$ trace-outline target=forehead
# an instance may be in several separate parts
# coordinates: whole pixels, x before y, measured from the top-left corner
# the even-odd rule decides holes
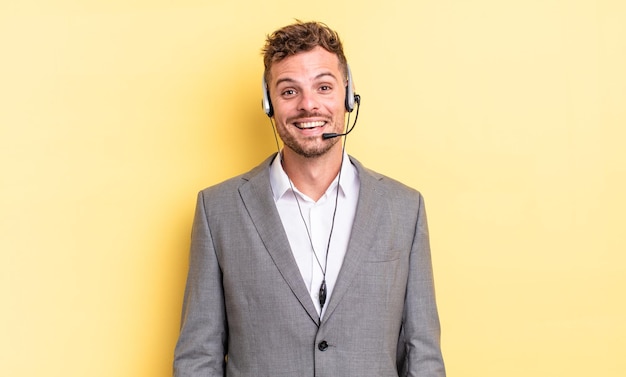
[[[337,55],[328,51],[323,48],[318,46],[311,50],[293,55],[272,64],[270,68],[270,76],[273,83],[286,80],[293,81],[303,81],[313,79],[317,77],[328,76],[333,77],[337,80],[340,80],[341,76],[340,64]]]

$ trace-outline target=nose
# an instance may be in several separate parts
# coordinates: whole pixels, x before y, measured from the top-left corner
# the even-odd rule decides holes
[[[298,105],[298,110],[310,112],[314,111],[319,110],[319,103],[315,92],[303,90],[300,94]]]

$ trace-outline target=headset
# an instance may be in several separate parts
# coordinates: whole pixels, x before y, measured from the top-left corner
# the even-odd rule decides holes
[[[347,67],[348,80],[347,78],[345,105],[346,111],[351,112],[355,109],[355,103],[359,102],[360,98],[356,93],[355,95],[354,89],[351,71],[349,65]],[[267,83],[265,79],[265,75],[263,75],[262,85],[263,95],[262,103],[262,107],[265,113],[268,117],[272,117],[274,113],[273,106],[270,99],[269,94]]]

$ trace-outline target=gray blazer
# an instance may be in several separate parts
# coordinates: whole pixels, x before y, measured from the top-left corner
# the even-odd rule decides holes
[[[408,376],[440,377],[445,375],[439,340],[440,329],[435,300],[426,216],[421,194],[398,182],[366,169],[351,156],[351,161],[357,168],[361,184],[355,219],[347,252],[332,295],[323,318],[319,318],[293,256],[271,193],[269,170],[273,155],[251,171],[199,192],[193,227],[188,276],[183,307],[181,333],[175,350],[174,373],[176,377],[388,377]]]

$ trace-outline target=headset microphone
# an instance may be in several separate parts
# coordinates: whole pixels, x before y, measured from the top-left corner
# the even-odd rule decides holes
[[[324,140],[347,135],[353,130],[354,126],[354,125],[345,133],[324,133],[323,132],[322,137]]]
[[[324,133],[323,132],[322,137],[324,140],[333,138],[343,136],[345,136],[350,133],[351,130],[345,133]]]

